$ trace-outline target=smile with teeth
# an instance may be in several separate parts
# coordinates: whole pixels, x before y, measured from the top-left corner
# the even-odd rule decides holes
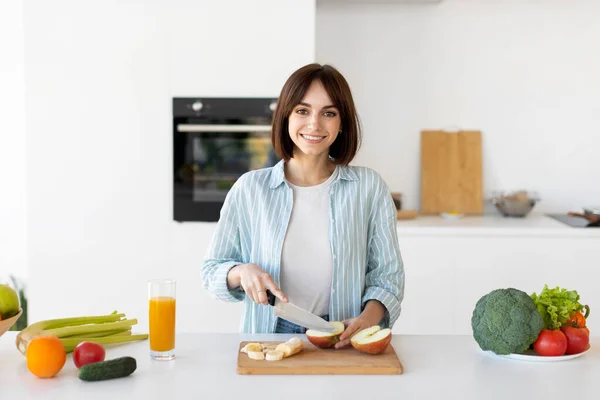
[[[316,136],[304,134],[301,134],[302,137],[307,140],[313,142],[317,142],[322,140],[326,137],[324,136]]]

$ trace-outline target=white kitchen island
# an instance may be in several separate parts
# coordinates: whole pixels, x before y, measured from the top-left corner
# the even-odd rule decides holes
[[[20,400],[39,399],[84,400],[129,399],[247,399],[344,399],[455,399],[459,400],[560,399],[596,400],[600,395],[600,345],[600,337],[591,338],[592,349],[586,355],[567,361],[539,363],[507,359],[481,351],[470,335],[395,335],[392,342],[404,367],[404,373],[400,375],[375,376],[337,375],[278,376],[239,375],[235,372],[238,346],[242,340],[285,340],[291,335],[259,335],[192,333],[179,335],[177,339],[177,359],[171,362],[150,361],[147,341],[107,348],[107,359],[127,355],[136,357],[138,369],[130,377],[98,382],[79,381],[70,354],[63,370],[53,379],[38,379],[26,370],[25,358],[14,347],[15,332],[9,332],[0,338],[0,398]]]
[[[589,304],[591,311],[587,326],[593,331],[600,331],[600,292],[597,287],[600,280],[600,228],[574,228],[544,215],[533,214],[525,218],[509,218],[491,215],[463,218],[459,220],[445,220],[437,216],[423,216],[413,220],[398,221],[398,236],[405,266],[406,286],[401,315],[393,329],[394,333],[411,334],[471,334],[470,319],[477,300],[490,291],[499,288],[513,287],[529,293],[540,292],[545,285],[579,291],[581,304]]]

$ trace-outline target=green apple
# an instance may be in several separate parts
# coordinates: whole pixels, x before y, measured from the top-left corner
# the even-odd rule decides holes
[[[18,313],[20,305],[18,295],[14,289],[9,286],[4,284],[0,284],[0,315],[3,321],[4,320],[12,317]]]

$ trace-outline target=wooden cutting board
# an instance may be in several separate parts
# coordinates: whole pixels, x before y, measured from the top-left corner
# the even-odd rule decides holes
[[[400,220],[415,219],[418,215],[418,214],[417,210],[398,210],[397,213],[397,219]]]
[[[466,215],[482,215],[484,206],[482,180],[482,150],[481,131],[465,131],[451,132],[427,130],[421,132],[421,214],[437,214],[451,212],[462,213]]]
[[[250,359],[247,354],[240,351],[248,342],[241,342],[238,350],[237,373],[247,375],[354,375],[360,374],[373,375],[391,375],[402,374],[403,367],[391,343],[383,353],[376,355],[361,353],[350,346],[343,349],[320,349],[304,339],[304,349],[298,353],[278,361],[254,360]],[[259,343],[276,345],[282,342],[263,341]]]

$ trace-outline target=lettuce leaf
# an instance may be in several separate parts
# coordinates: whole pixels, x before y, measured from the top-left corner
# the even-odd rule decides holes
[[[552,329],[558,329],[569,320],[570,316],[578,311],[582,311],[585,307],[579,302],[580,296],[576,290],[568,290],[564,288],[557,287],[550,289],[546,283],[539,295],[534,292],[531,296],[544,321],[545,328]]]

